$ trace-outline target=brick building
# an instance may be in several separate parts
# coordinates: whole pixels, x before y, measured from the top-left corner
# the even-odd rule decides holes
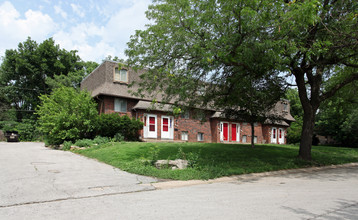
[[[100,114],[117,113],[121,115],[127,115],[141,120],[144,124],[143,128],[140,132],[142,140],[167,140],[197,142],[218,142],[251,143],[251,125],[243,121],[235,121],[225,118],[220,111],[209,110],[198,111],[195,109],[189,110],[180,115],[175,117],[172,113],[172,105],[168,104],[157,104],[153,105],[151,101],[155,97],[146,96],[139,98],[130,93],[128,86],[131,82],[140,80],[139,76],[143,71],[136,72],[129,68],[123,67],[116,62],[110,61],[105,61],[81,82],[81,89],[86,89],[91,92],[98,104],[98,109]],[[255,123],[255,143],[270,143],[285,144],[287,128],[294,119],[290,114],[290,108],[288,100],[282,100],[276,104],[273,110],[275,114],[280,116],[282,120],[274,122],[267,121],[265,124]],[[136,84],[130,88],[133,92],[138,88]],[[156,99],[159,103],[162,99],[161,95],[157,95]]]

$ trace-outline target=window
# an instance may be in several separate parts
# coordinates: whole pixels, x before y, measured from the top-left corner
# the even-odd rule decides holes
[[[283,103],[283,111],[288,112],[288,104],[287,103]]]
[[[155,132],[155,128],[156,124],[155,119],[157,118],[150,116],[149,119],[149,131],[151,132]]]
[[[186,111],[181,114],[181,118],[188,119],[189,119],[189,111]]]
[[[247,136],[245,135],[243,135],[242,140],[243,143],[246,143],[247,142],[246,138],[247,140]]]
[[[257,136],[254,136],[254,143],[257,143]]]
[[[258,125],[258,123],[256,121],[254,124],[254,127],[257,127]]]
[[[119,68],[115,68],[114,80],[116,81],[127,82],[128,82],[127,70],[125,69],[120,69],[119,71]]]
[[[200,141],[204,141],[204,134],[199,132],[197,136],[197,140]]]
[[[114,111],[117,112],[127,112],[127,101],[125,99],[115,98],[114,103]]]
[[[274,140],[276,137],[276,128],[273,128],[273,133],[272,136]]]
[[[188,140],[188,131],[183,131],[181,134],[181,140],[186,141]]]

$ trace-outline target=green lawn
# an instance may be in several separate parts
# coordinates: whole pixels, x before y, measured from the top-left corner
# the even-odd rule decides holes
[[[253,173],[278,170],[305,167],[347,163],[352,162],[358,162],[358,149],[317,146],[313,146],[312,153],[313,160],[310,162],[300,160],[296,158],[298,151],[298,146],[284,145],[257,145],[253,149],[249,145],[235,144],[207,143],[151,143],[131,142],[129,143],[109,143],[102,145],[93,147],[83,150],[76,150],[75,152],[98,160],[132,173],[167,179],[189,180],[190,179],[208,179],[238,174]],[[183,157],[193,162],[193,167],[182,170],[158,169],[152,166],[149,161],[153,161],[159,159],[175,159]]]

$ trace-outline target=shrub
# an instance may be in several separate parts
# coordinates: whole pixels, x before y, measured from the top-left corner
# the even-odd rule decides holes
[[[110,139],[107,137],[96,136],[93,140],[93,143],[100,145],[103,144],[110,142]]]
[[[81,140],[77,140],[74,145],[80,147],[91,147],[94,143],[94,141],[90,139],[79,139]]]
[[[62,150],[70,150],[71,147],[73,143],[69,141],[65,141],[63,144],[63,146]]]
[[[117,141],[124,141],[122,140],[130,141],[134,141],[138,140],[139,137],[138,130],[142,129],[143,123],[140,121],[136,119],[128,117],[127,115],[121,116],[115,113],[111,113],[113,114],[103,114],[99,116],[98,117],[97,123],[96,128],[97,126],[97,134],[101,136],[108,137],[118,139]],[[120,136],[117,135],[118,134],[120,134]],[[115,138],[116,135],[118,136]]]
[[[124,141],[124,137],[121,133],[117,133],[114,137],[115,138],[113,138],[115,142],[120,142]]]
[[[73,88],[65,87],[57,88],[49,95],[44,95],[40,96],[41,102],[36,112],[39,116],[39,130],[44,133],[46,142],[51,145],[61,144],[65,141],[72,141],[84,138],[88,138],[92,136],[95,129],[95,122],[98,116],[98,113],[96,109],[96,104],[89,93],[84,91],[78,91]]]

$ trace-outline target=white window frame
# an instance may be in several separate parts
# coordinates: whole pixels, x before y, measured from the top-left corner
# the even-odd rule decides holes
[[[128,70],[126,69],[119,69],[117,66],[114,71],[114,81],[123,82],[127,83],[128,81]],[[123,77],[122,73],[124,72],[125,70],[125,77]]]
[[[182,131],[181,134],[181,140],[186,141],[188,141],[188,131]]]
[[[119,98],[115,98],[114,101],[114,111],[116,112],[120,112],[124,113],[127,112],[127,100],[125,99]]]
[[[247,135],[243,135],[242,138],[242,143],[247,143]]]
[[[200,132],[198,132],[197,137],[197,141],[204,141],[204,133]]]

